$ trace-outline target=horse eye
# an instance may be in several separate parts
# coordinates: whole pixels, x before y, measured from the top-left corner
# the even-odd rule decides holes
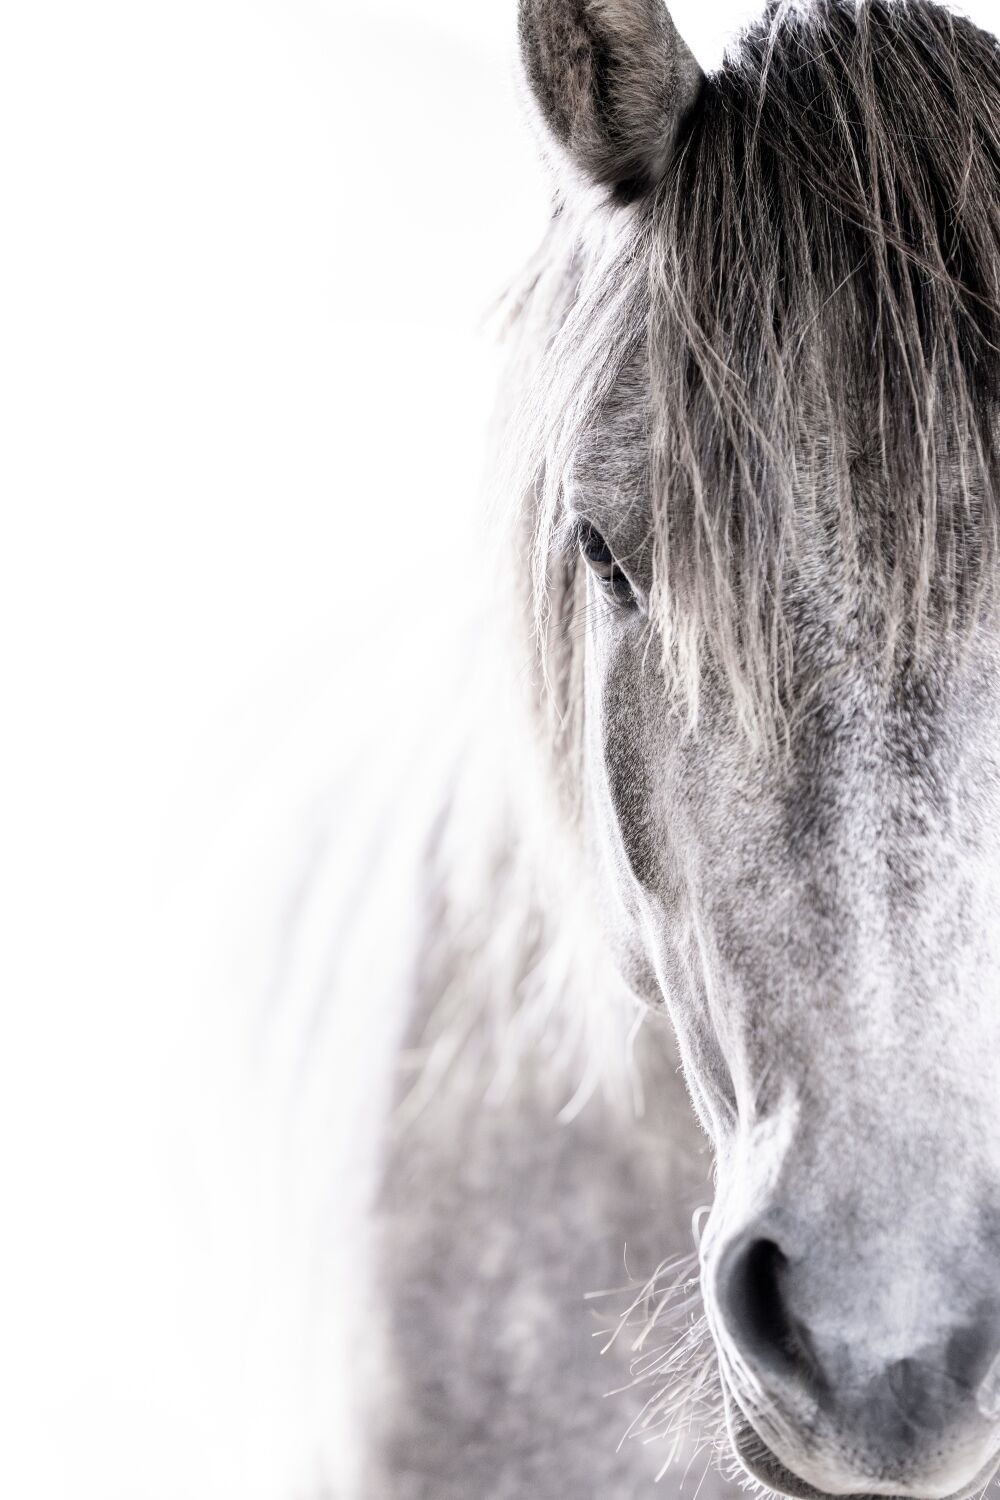
[[[636,601],[633,589],[628,579],[617,563],[613,554],[602,536],[590,523],[581,522],[578,531],[578,543],[581,553],[589,568],[601,587],[618,603],[624,605],[634,605]]]

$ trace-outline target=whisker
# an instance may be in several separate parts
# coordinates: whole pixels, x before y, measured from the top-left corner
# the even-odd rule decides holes
[[[639,1403],[623,1431],[619,1449],[630,1441],[665,1444],[664,1458],[656,1478],[674,1470],[682,1455],[686,1458],[681,1483],[700,1454],[707,1454],[706,1472],[713,1466],[724,1429],[724,1412],[719,1369],[713,1342],[701,1301],[698,1255],[688,1254],[663,1260],[644,1282],[636,1278],[618,1291],[590,1294],[589,1300],[604,1300],[617,1294],[626,1300],[612,1327],[603,1331],[605,1355],[615,1346],[627,1328],[636,1330],[628,1347],[627,1379],[608,1391],[607,1398],[639,1397]],[[705,1472],[699,1478],[698,1495],[705,1481]]]

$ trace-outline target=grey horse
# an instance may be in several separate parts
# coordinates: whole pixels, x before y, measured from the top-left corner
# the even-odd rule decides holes
[[[410,767],[382,851],[357,879],[376,917],[349,920],[324,1045],[337,1061],[324,1086],[338,1101],[328,1140],[341,1161],[322,1264],[344,1369],[320,1413],[339,1434],[333,1493],[349,1500],[627,1500],[658,1492],[720,1495],[742,1480],[791,1496],[883,1495],[960,1500],[987,1485],[1000,1459],[1000,626],[996,606],[1000,341],[1000,57],[989,35],[925,0],[829,0],[773,5],[706,78],[658,0],[521,0],[519,23],[525,97],[555,184],[551,230],[511,301],[512,352],[495,507],[498,648],[484,639],[427,755]]]

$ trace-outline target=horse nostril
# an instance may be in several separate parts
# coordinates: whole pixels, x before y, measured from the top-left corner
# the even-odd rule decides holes
[[[1000,1320],[994,1303],[979,1306],[975,1320],[953,1330],[947,1340],[944,1363],[948,1375],[958,1387],[979,1392],[980,1398],[988,1402],[1000,1384]]]
[[[788,1259],[774,1241],[748,1235],[726,1252],[718,1285],[721,1307],[728,1330],[742,1351],[760,1368],[794,1377],[814,1387],[822,1384],[822,1373],[806,1328],[792,1316],[786,1289]]]

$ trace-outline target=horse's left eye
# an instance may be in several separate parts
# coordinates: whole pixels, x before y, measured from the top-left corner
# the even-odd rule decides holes
[[[614,556],[601,534],[589,523],[581,521],[578,531],[578,543],[583,557],[599,585],[618,603],[624,605],[635,605],[635,595],[629,580],[616,561]]]

